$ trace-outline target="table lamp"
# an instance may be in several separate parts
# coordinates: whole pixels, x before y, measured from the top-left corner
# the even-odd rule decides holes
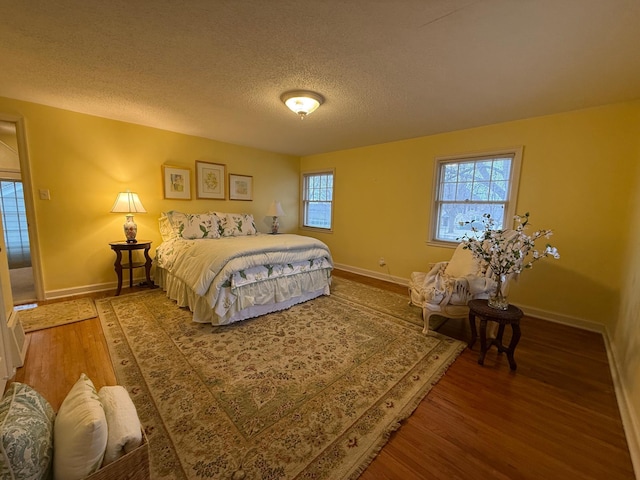
[[[278,234],[279,224],[278,217],[286,215],[285,214],[281,206],[280,202],[273,201],[269,207],[267,211],[267,216],[273,217],[273,220],[271,232],[273,234]]]
[[[127,243],[136,243],[137,227],[136,223],[133,220],[133,213],[147,213],[136,193],[128,191],[119,193],[113,206],[110,212],[117,213],[126,213],[126,220],[124,224],[124,231]]]

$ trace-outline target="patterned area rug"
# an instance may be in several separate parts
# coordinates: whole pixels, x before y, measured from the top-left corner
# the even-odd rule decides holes
[[[25,332],[31,332],[75,322],[91,318],[97,317],[97,311],[93,300],[89,298],[83,298],[44,305],[33,308],[18,310],[18,317],[22,325]]]
[[[222,327],[192,323],[190,311],[179,308],[160,291],[97,300],[97,306],[119,382],[128,388],[150,441],[151,479],[343,479],[356,478],[365,469],[402,420],[408,417],[466,345],[438,334],[422,335],[420,326],[337,295],[322,297],[283,311]]]

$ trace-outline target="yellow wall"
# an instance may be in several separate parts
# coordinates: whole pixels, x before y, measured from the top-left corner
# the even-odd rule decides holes
[[[330,245],[336,263],[406,279],[412,271],[427,269],[428,263],[450,258],[452,250],[426,245],[433,193],[434,158],[438,156],[487,151],[521,145],[524,149],[517,213],[531,212],[532,227],[552,228],[555,232],[552,242],[561,252],[560,261],[545,259],[523,274],[510,290],[510,301],[553,316],[611,325],[617,315],[623,268],[626,261],[621,253],[626,245],[631,210],[629,200],[636,181],[630,173],[636,171],[639,101],[550,116],[535,118],[408,140],[306,157],[301,160],[301,169],[335,168],[335,222],[333,234],[316,235]],[[389,269],[379,267],[377,261],[382,255],[386,260]]]
[[[609,331],[609,335],[612,340],[612,349],[624,391],[622,393],[631,417],[627,423],[633,425],[634,435],[631,435],[630,448],[633,453],[634,449],[640,461],[640,168],[636,168],[635,176],[630,172],[635,179],[635,194],[628,200],[632,207],[632,211],[628,218],[628,242],[623,256],[624,264],[622,279],[620,315]],[[636,145],[635,164],[640,166],[640,112],[636,112]],[[632,443],[635,436],[635,445]]]
[[[173,209],[189,212],[200,212],[209,210],[253,213],[259,230],[267,233],[270,221],[264,214],[273,199],[280,199],[287,214],[280,222],[284,231],[297,228],[299,158],[293,157],[106,119],[0,97],[0,112],[24,117],[35,197],[35,212],[40,244],[45,293],[51,294],[61,290],[111,284],[115,281],[113,266],[115,256],[107,244],[111,241],[124,239],[123,229],[124,215],[109,213],[118,192],[129,189],[138,193],[148,213],[134,216],[138,227],[138,239],[150,239],[158,246],[160,239],[157,222],[160,212]],[[227,172],[253,176],[254,201],[195,200],[195,159],[226,164]],[[163,163],[192,169],[192,200],[164,200],[161,173]],[[51,200],[39,200],[38,189],[50,189]]]

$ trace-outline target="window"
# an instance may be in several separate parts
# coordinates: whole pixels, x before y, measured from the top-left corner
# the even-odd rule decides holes
[[[462,236],[470,233],[472,227],[482,228],[483,213],[490,214],[495,221],[495,228],[511,228],[514,214],[522,152],[522,147],[514,149],[469,156],[445,157],[436,158],[434,205],[430,241],[436,243],[458,243]]]
[[[302,174],[302,227],[332,230],[333,192],[334,171],[322,171],[320,172],[308,172]]]
[[[31,266],[30,248],[22,182],[10,180],[2,180],[0,183],[0,209],[2,212],[2,220],[4,228],[4,236],[9,266],[10,269],[27,267]]]

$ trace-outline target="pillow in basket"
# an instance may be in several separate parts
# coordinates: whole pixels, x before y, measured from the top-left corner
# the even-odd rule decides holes
[[[101,466],[106,449],[108,430],[104,409],[92,381],[83,373],[62,402],[54,423],[54,479],[81,480],[98,470]]]

